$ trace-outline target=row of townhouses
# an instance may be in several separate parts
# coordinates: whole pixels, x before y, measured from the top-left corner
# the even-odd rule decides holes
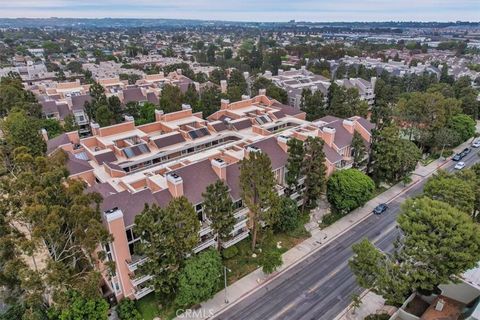
[[[288,156],[287,140],[294,138],[304,140],[310,136],[323,139],[326,158],[327,173],[352,166],[352,153],[351,142],[355,132],[359,132],[368,148],[373,124],[361,117],[342,119],[329,116],[311,122],[305,121],[305,113],[267,97],[264,90],[260,90],[259,95],[233,103],[223,99],[220,110],[203,120],[201,113],[193,113],[189,105],[183,105],[181,111],[165,114],[160,110],[156,110],[156,122],[135,127],[134,119],[127,117],[124,123],[106,127],[92,124],[92,136],[82,139],[77,132],[69,132],[47,141],[49,155],[63,149],[68,155],[67,166],[72,178],[84,180],[88,187],[87,192],[99,192],[104,198],[101,206],[103,222],[115,240],[104,246],[108,259],[115,262],[116,268],[113,276],[104,275],[103,292],[108,297],[139,299],[152,291],[149,281],[152,277],[136,275],[135,271],[146,258],[135,254],[135,243],[141,239],[133,232],[135,218],[143,209],[145,204],[156,204],[164,208],[173,197],[184,196],[191,202],[197,212],[200,229],[195,253],[217,245],[217,238],[210,226],[210,218],[203,213],[202,194],[208,186],[221,178],[226,184],[235,207],[236,224],[228,242],[221,243],[226,249],[249,236],[248,210],[242,202],[239,180],[240,172],[240,161],[252,152],[264,152],[270,157],[277,184],[276,191],[283,195],[285,186],[285,173]]]

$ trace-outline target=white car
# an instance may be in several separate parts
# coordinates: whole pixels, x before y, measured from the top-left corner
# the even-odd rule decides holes
[[[472,147],[477,148],[479,148],[480,146],[480,140],[476,140],[472,145]]]
[[[465,167],[465,163],[463,162],[458,162],[455,166],[454,168],[458,170],[460,170],[464,168]]]

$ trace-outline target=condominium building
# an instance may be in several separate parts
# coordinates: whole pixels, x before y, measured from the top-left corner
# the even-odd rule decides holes
[[[288,71],[279,70],[277,76],[273,76],[269,71],[265,72],[264,77],[273,81],[278,87],[282,88],[287,92],[289,104],[296,108],[300,108],[302,99],[302,94],[303,90],[320,91],[324,96],[326,102],[327,100],[328,90],[331,84],[330,79],[315,74],[307,70],[304,66],[300,69],[293,68]],[[372,77],[370,82],[360,78],[341,79],[335,80],[336,84],[345,88],[353,88],[357,89],[361,100],[365,100],[370,106],[373,105],[375,97],[374,92],[376,78]]]
[[[228,241],[222,243],[224,249],[248,237],[248,210],[242,202],[239,180],[240,174],[240,161],[251,152],[263,152],[269,156],[275,176],[277,193],[283,194],[285,186],[285,174],[288,155],[287,140],[294,138],[305,140],[308,136],[319,137],[325,141],[324,148],[328,175],[337,169],[348,168],[352,165],[351,143],[354,132],[359,132],[369,147],[372,124],[360,117],[345,119],[327,117],[311,122],[305,121],[305,114],[297,109],[268,98],[263,89],[258,96],[233,103],[223,99],[219,110],[205,120],[200,113],[194,113],[188,105],[183,105],[181,111],[165,114],[160,110],[156,110],[156,122],[135,127],[134,119],[127,117],[124,123],[102,128],[93,123],[93,136],[81,139],[76,132],[67,133],[48,141],[48,153],[64,150],[68,155],[67,165],[71,178],[81,179],[89,185],[87,191],[100,193],[104,199],[101,206],[103,221],[113,240],[103,248],[106,252],[108,259],[115,262],[116,269],[113,275],[104,277],[103,294],[120,299],[125,298],[138,299],[153,291],[149,281],[152,277],[135,275],[136,268],[147,259],[135,253],[135,243],[141,239],[134,233],[135,217],[142,212],[145,204],[156,204],[164,208],[173,197],[185,196],[195,208],[200,227],[195,253],[217,245],[217,238],[210,225],[209,217],[204,214],[202,194],[208,186],[220,179],[226,183],[235,208],[236,223]]]

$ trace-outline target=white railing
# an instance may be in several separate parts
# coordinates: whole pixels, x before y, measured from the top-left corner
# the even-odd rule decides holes
[[[151,275],[145,275],[138,278],[131,279],[131,282],[133,286],[137,286],[153,278],[153,276]]]
[[[154,291],[153,287],[146,287],[134,292],[134,295],[137,300],[140,299],[145,296]]]
[[[148,258],[146,257],[141,257],[143,258],[135,259],[137,260],[131,262],[127,262],[127,266],[129,270],[129,271],[134,272],[136,269],[137,271],[138,266],[142,264],[148,260]]]
[[[209,247],[214,246],[217,244],[217,243],[214,237],[213,237],[209,239],[205,241],[204,241],[198,245],[198,246],[193,249],[194,253],[197,253]]]
[[[227,248],[235,244],[248,237],[249,235],[249,230],[246,230],[228,241],[222,243],[222,247],[225,248]]]

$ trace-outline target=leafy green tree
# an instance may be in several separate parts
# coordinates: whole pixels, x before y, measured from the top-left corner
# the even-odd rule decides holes
[[[345,170],[341,170],[335,171],[329,179],[327,185],[327,196],[328,200],[335,210],[343,214],[347,213],[365,204],[372,196],[375,189],[375,185],[372,179],[362,172],[356,169],[347,169]]]
[[[475,181],[468,181],[455,175],[449,174],[443,171],[441,171],[429,179],[425,185],[424,190],[424,195],[432,199],[445,202],[458,209],[468,214],[472,214],[474,210],[476,197]]]
[[[261,254],[259,261],[260,266],[262,266],[262,271],[267,274],[271,274],[273,272],[279,267],[281,266],[283,262],[282,257],[282,253],[279,249],[275,248],[270,248]]]
[[[360,134],[356,131],[355,130],[352,140],[351,146],[353,161],[353,167],[355,168],[359,168],[364,162],[367,152],[364,140]]]
[[[189,84],[188,88],[183,97],[183,102],[186,104],[190,105],[194,110],[196,109],[199,102],[199,95],[196,89],[194,84]]]
[[[135,218],[135,232],[141,235],[142,240],[138,246],[138,253],[145,256],[149,259],[138,268],[138,273],[153,275],[152,284],[156,292],[167,297],[172,297],[177,289],[179,274],[184,264],[186,256],[192,253],[193,248],[197,245],[199,238],[198,233],[200,226],[196,213],[193,207],[184,196],[173,199],[166,208],[162,209],[155,205],[150,207],[146,206],[142,213]]]
[[[198,106],[194,111],[198,112],[201,111],[204,117],[207,117],[217,111],[218,111],[222,97],[220,90],[216,87],[211,87],[206,89],[202,94],[199,101]]]
[[[127,298],[128,299],[124,299],[118,304],[117,308],[117,312],[118,316],[121,320],[142,320],[143,318],[138,310],[135,305],[134,301]]]
[[[222,268],[222,262],[220,254],[214,250],[208,250],[197,255],[187,260],[185,266],[182,270],[179,277],[179,282],[178,293],[175,300],[176,305],[183,307],[193,305],[209,299],[214,296],[218,289],[221,282]]]
[[[224,55],[224,59],[227,60],[232,59],[233,55],[233,53],[232,49],[228,48],[225,48],[223,53]]]
[[[28,115],[37,118],[41,118],[41,107],[38,103],[33,93],[26,91],[23,86],[21,78],[16,74],[12,74],[8,76],[0,78],[0,116],[3,117],[7,116],[10,111],[14,108],[23,110]]]
[[[207,54],[206,52],[207,58],[207,62],[212,64],[215,63],[216,57],[216,49],[217,49],[215,45],[211,44],[210,44],[207,50]]]
[[[97,122],[101,127],[113,125],[112,119],[114,115],[109,109],[107,105],[101,105],[96,108],[95,117],[95,119]]]
[[[423,197],[407,200],[402,207],[402,211],[398,219],[398,223],[403,235],[398,241],[393,254],[385,254],[376,248],[367,240],[353,246],[355,255],[349,264],[360,285],[381,295],[389,301],[395,303],[402,303],[405,297],[411,292],[418,290],[431,291],[440,284],[450,283],[463,272],[476,266],[480,257],[480,227],[466,214],[444,202]]]
[[[360,97],[357,88],[350,88],[346,89],[340,86],[334,82],[330,85],[328,93],[327,114],[335,116],[341,118],[348,118],[354,116],[362,116],[366,117],[368,112],[368,104],[364,101],[360,100]]]
[[[176,86],[169,85],[165,85],[162,90],[160,97],[160,102],[159,100],[160,108],[166,113],[168,113],[181,110],[182,98],[182,93],[180,89]]]
[[[474,136],[476,129],[476,123],[470,116],[463,114],[459,114],[452,117],[448,120],[448,127],[459,135],[461,139],[461,142],[463,142]]]
[[[223,80],[227,80],[227,77],[225,72],[226,71],[219,68],[217,68],[210,72],[209,80],[214,83],[218,85],[220,85],[220,81]]]
[[[251,151],[248,156],[241,161],[240,174],[240,184],[242,192],[242,198],[245,204],[250,209],[250,225],[252,237],[251,249],[254,250],[257,242],[257,238],[260,227],[260,221],[264,221],[270,225],[275,221],[274,216],[275,210],[275,206],[278,196],[275,189],[276,182],[272,171],[271,162],[268,156],[261,152]]]
[[[304,159],[304,151],[303,142],[298,139],[292,138],[287,141],[288,151],[288,157],[286,167],[286,171],[285,178],[287,186],[286,193],[290,195],[301,190],[298,185],[298,182],[302,176],[302,167]]]
[[[82,296],[77,292],[71,290],[68,294],[68,302],[65,306],[58,308],[54,308],[50,313],[50,319],[69,320],[85,319],[94,320],[107,320],[109,307],[108,303],[102,298],[90,299],[92,298],[86,298]]]
[[[246,94],[247,88],[247,84],[245,79],[242,73],[238,70],[235,69],[231,71],[228,81],[227,94],[228,97],[232,102],[241,100],[241,96],[245,94]]]
[[[299,222],[299,211],[298,206],[296,201],[288,197],[281,197],[278,207],[278,211],[276,221],[273,227],[275,231],[280,232],[285,232],[292,231],[298,226]]]
[[[32,154],[36,156],[43,155],[46,151],[46,144],[40,133],[39,122],[34,120],[26,114],[25,111],[14,109],[9,114],[0,124],[7,146],[11,150],[21,147],[27,147]]]
[[[305,176],[303,198],[303,207],[309,209],[315,208],[318,200],[325,189],[326,181],[326,173],[325,156],[323,149],[324,142],[318,137],[308,137],[304,144],[304,158],[302,166],[302,171],[301,175]]]
[[[264,77],[258,77],[254,82],[252,85],[252,95],[256,95],[259,91],[261,89],[266,89],[267,96],[268,96],[284,104],[288,103],[288,96],[287,92],[283,89],[277,86],[270,80]]]
[[[2,194],[9,196],[2,199],[0,207],[8,214],[8,219],[16,222],[18,236],[17,245],[25,256],[29,256],[34,262],[34,266],[28,276],[31,284],[38,291],[47,288],[54,301],[61,299],[69,289],[73,289],[87,298],[99,297],[98,281],[100,281],[100,275],[96,268],[97,250],[99,244],[107,242],[109,238],[108,233],[102,224],[100,214],[98,210],[101,196],[95,193],[85,193],[85,184],[79,180],[68,180],[68,171],[65,166],[66,156],[62,151],[58,151],[48,158],[30,155],[27,148],[19,148],[14,151],[14,162],[9,175],[1,181]],[[45,248],[49,255],[45,260],[46,266],[44,270],[37,270],[35,254],[39,248]],[[30,281],[38,276],[36,283]]]
[[[54,119],[43,119],[41,120],[40,121],[40,127],[46,130],[48,134],[49,139],[53,138],[59,135],[64,132],[64,130],[61,124],[58,120]]]
[[[309,89],[304,89],[302,92],[302,97],[301,102],[300,109],[306,113],[306,117],[307,121],[313,121],[318,119],[326,115],[326,107],[323,94],[318,90],[313,92]]]
[[[375,142],[371,145],[372,150],[371,157],[372,163],[370,171],[372,175],[377,182],[384,181],[391,183],[394,183],[400,180],[406,175],[415,169],[416,166],[421,157],[421,152],[413,142],[400,138],[399,129],[393,126],[388,126],[374,133],[375,137]]]
[[[210,218],[212,222],[211,226],[213,230],[217,235],[218,249],[220,252],[222,243],[227,240],[231,236],[230,234],[233,230],[236,220],[233,213],[233,203],[230,196],[228,187],[221,179],[212,184],[206,188],[206,192],[202,194],[204,200],[203,203],[203,209],[206,216]]]

